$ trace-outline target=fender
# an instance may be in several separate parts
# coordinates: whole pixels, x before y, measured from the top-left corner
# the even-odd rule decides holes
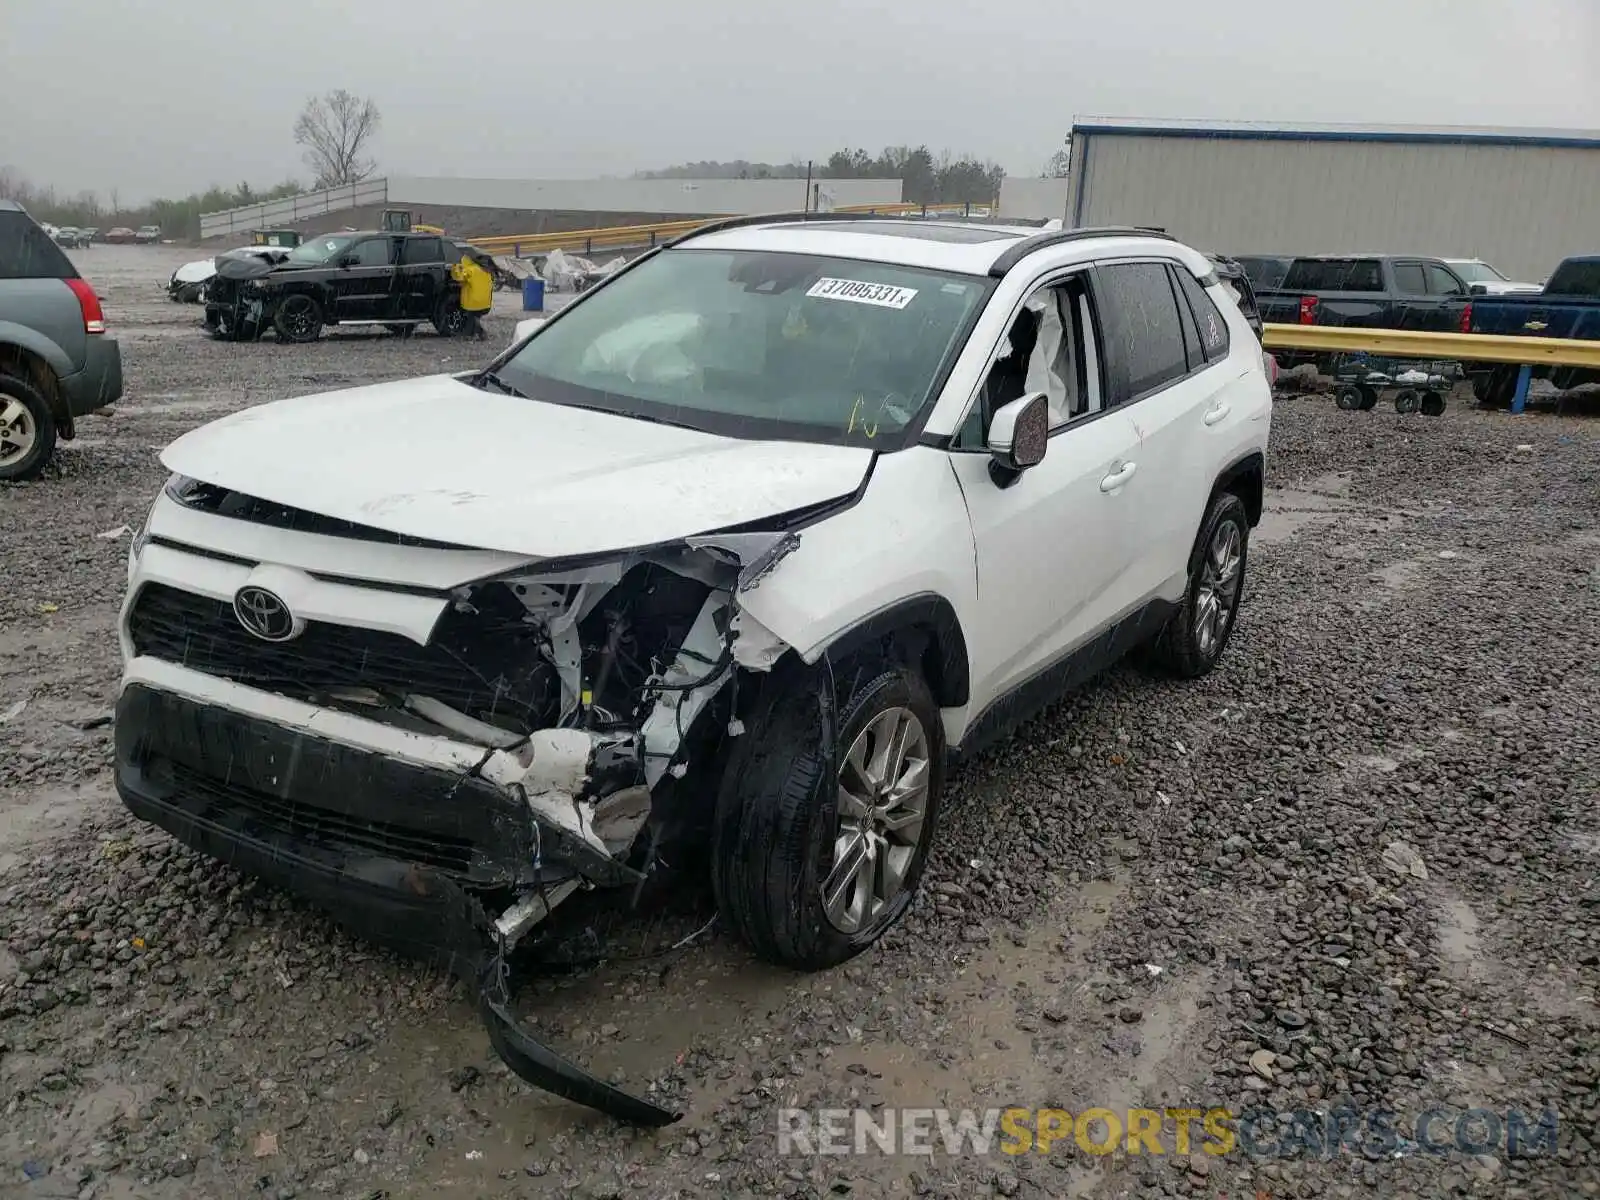
[[[1260,450],[1246,454],[1220,472],[1212,489],[1212,497],[1223,491],[1236,491],[1244,502],[1251,529],[1258,525],[1262,517],[1265,457]],[[1232,485],[1244,481],[1244,486],[1238,489]]]
[[[821,655],[831,660],[841,659],[872,643],[906,631],[925,632],[930,642],[920,650],[920,662],[935,698],[941,707],[963,707],[970,699],[970,665],[965,637],[953,605],[945,597],[929,592],[908,597],[873,613],[839,633],[823,648]]]
[[[25,350],[43,360],[58,379],[74,374],[76,369],[65,352],[53,341],[32,329],[13,322],[0,321],[0,347],[9,344]]]

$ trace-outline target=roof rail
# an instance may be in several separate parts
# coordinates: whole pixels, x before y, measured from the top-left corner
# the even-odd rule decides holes
[[[1012,243],[990,266],[988,273],[991,277],[1002,278],[1025,257],[1039,250],[1057,245],[1107,236],[1134,236],[1173,241],[1178,240],[1163,230],[1132,226],[1104,226],[1049,231],[1026,237]]]
[[[666,248],[671,248],[689,239],[716,232],[770,223],[799,223],[837,221],[900,221],[915,220],[920,224],[924,219],[909,217],[907,213],[882,213],[843,211],[823,212],[798,210],[771,213],[734,216],[711,221],[662,244]]]

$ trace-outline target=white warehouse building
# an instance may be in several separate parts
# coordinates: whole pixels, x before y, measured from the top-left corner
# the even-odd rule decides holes
[[[1198,248],[1235,255],[1384,253],[1484,259],[1515,280],[1541,281],[1567,255],[1600,253],[1600,227],[1594,219],[1600,193],[1600,132],[1551,129],[1312,125],[1078,118],[1072,126],[1070,175],[1064,222],[1068,227],[1117,224],[1160,227]]]

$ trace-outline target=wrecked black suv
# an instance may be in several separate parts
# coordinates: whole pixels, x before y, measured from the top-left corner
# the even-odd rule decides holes
[[[315,342],[327,326],[381,326],[400,334],[428,322],[444,337],[460,333],[462,322],[458,288],[448,270],[458,253],[440,235],[373,231],[318,236],[296,247],[279,263],[256,256],[217,259],[215,273],[206,284],[205,327],[222,340],[255,340],[271,329],[281,342]]]

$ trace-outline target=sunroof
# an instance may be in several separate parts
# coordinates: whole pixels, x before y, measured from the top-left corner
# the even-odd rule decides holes
[[[1016,239],[1019,235],[1016,231],[992,226],[945,224],[916,221],[842,221],[816,225],[819,230],[842,231],[917,238],[948,243],[973,244],[991,241]]]

